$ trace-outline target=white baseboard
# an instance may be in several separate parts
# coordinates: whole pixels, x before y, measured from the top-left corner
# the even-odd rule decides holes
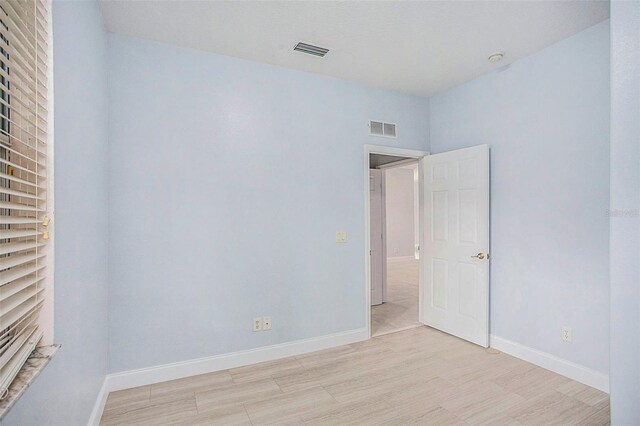
[[[366,328],[353,330],[319,337],[306,339],[220,355],[162,365],[107,375],[105,381],[108,392],[125,389],[217,371],[249,365],[348,344],[368,339],[370,337]]]
[[[412,261],[416,261],[415,257],[412,255],[408,256],[403,256],[391,257],[387,257],[387,262],[390,263],[401,262]]]
[[[107,383],[106,376],[97,397],[92,411],[89,419],[88,426],[98,426],[100,422],[108,396]]]
[[[549,354],[491,334],[490,339],[490,346],[505,353],[521,359],[579,382],[595,388],[607,393],[609,393],[609,376],[603,373]]]

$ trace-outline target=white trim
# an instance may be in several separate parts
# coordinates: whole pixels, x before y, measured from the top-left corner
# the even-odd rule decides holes
[[[382,332],[371,337],[378,337],[386,335],[404,331],[420,327],[424,327],[424,324],[420,323],[416,323],[414,324],[398,328],[393,330],[387,331]]]
[[[107,378],[106,376],[99,392],[88,422],[88,426],[99,426],[100,422],[106,403],[108,397],[107,382]]]
[[[564,376],[607,393],[609,392],[609,376],[606,374],[572,362],[566,360],[545,352],[522,345],[494,335],[490,335],[490,347],[494,348],[500,351],[531,363]]]
[[[377,169],[386,170],[384,169],[389,169],[406,167],[409,165],[417,165],[419,159],[411,158],[381,165],[377,166]]]
[[[47,145],[46,150],[47,186],[46,215],[51,219],[48,227],[49,239],[43,250],[46,255],[46,276],[43,283],[45,289],[43,306],[40,312],[39,322],[44,334],[40,345],[51,345],[55,344],[54,321],[55,298],[54,293],[55,261],[55,230],[56,226],[55,213],[55,168],[54,159],[55,153],[54,149],[55,137],[54,121],[55,114],[54,71],[55,65],[53,51],[54,41],[52,8],[50,3],[48,9],[48,25],[47,29],[48,35],[48,46],[47,53],[48,57],[47,84],[47,107],[48,111],[47,122]]]
[[[430,152],[386,146],[364,144],[364,165],[363,169],[364,181],[364,196],[365,206],[364,210],[365,220],[365,245],[364,249],[365,263],[365,320],[367,336],[371,336],[371,288],[370,265],[370,198],[369,187],[370,179],[369,174],[370,154],[394,155],[401,157],[410,157],[418,160],[430,154]],[[420,289],[419,294],[419,312],[422,312],[422,307],[423,293],[422,289],[423,285],[423,278],[422,267],[420,267],[420,271],[419,285]],[[422,169],[421,162],[418,161],[418,168],[420,176],[422,176]],[[420,214],[420,224],[424,215]],[[421,322],[423,318],[418,318]],[[422,247],[422,240],[420,243]]]
[[[411,256],[404,256],[388,257],[387,260],[388,263],[396,263],[410,261],[414,261],[416,260],[414,255],[409,255]]]
[[[110,392],[172,380],[238,367],[254,364],[349,344],[369,339],[369,334],[365,328],[317,337],[219,355],[186,361],[133,370],[107,375],[105,379],[106,390]]]
[[[382,258],[382,302],[386,304],[387,300],[388,281],[387,278],[387,240],[386,217],[386,172],[383,168],[381,171],[381,223],[382,242],[381,244]]]
[[[422,187],[420,178],[419,174],[420,171],[419,166],[420,168],[419,161],[414,170],[414,256],[413,256],[415,260],[420,260],[420,250],[421,238],[420,233],[421,217],[421,207],[420,203],[421,197],[421,191]]]

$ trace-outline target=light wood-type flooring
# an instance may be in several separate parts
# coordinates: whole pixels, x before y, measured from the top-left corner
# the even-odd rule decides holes
[[[100,424],[107,425],[271,425],[408,425],[605,425],[609,423],[609,403],[607,394],[505,354],[493,354],[482,348],[425,326],[384,335],[362,342],[285,359],[110,393]]]

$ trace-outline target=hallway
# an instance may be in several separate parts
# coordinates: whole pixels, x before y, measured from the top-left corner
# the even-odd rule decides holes
[[[377,336],[418,324],[418,310],[419,294],[418,290],[419,268],[419,261],[412,259],[401,260],[390,260],[387,264],[388,293],[387,302],[380,305],[372,306],[371,313],[371,328],[372,336]]]

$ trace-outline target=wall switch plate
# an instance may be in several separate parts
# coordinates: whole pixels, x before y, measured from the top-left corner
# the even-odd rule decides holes
[[[262,318],[260,317],[253,319],[253,330],[254,332],[261,331],[263,328]]]
[[[267,316],[266,316],[262,318],[263,330],[269,330],[272,328],[272,324],[271,317]]]
[[[335,235],[335,239],[336,243],[346,243],[347,241],[347,235],[346,231],[337,231]]]
[[[572,342],[572,329],[569,327],[565,327],[562,327],[562,334],[561,336],[563,341],[568,342]]]

